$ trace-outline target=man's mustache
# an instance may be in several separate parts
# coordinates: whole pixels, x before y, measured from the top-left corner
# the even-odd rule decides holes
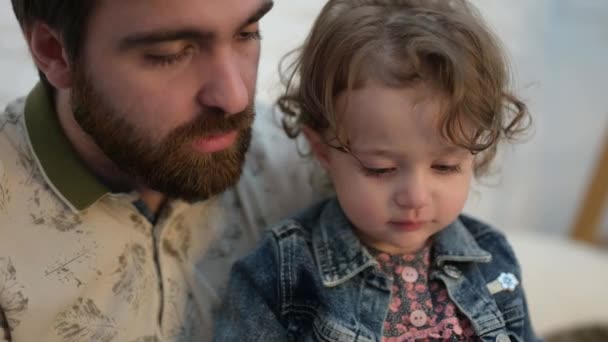
[[[245,110],[235,114],[228,114],[219,109],[210,109],[200,113],[196,117],[194,121],[185,124],[175,129],[171,136],[175,137],[179,137],[183,139],[190,139],[199,138],[203,136],[214,135],[235,131],[241,131],[250,128],[253,123],[255,113],[253,105],[249,105]]]

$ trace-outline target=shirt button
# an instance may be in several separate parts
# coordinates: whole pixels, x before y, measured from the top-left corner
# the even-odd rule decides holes
[[[512,340],[505,334],[500,333],[496,338],[496,342],[509,342]]]
[[[420,310],[415,310],[417,311],[412,312],[410,316],[410,320],[411,324],[418,328],[423,327],[427,322],[428,318],[425,312]]]
[[[408,283],[415,283],[418,279],[419,275],[418,271],[414,268],[410,267],[404,267],[404,268],[401,275],[402,275],[403,280]]]
[[[456,267],[452,265],[445,265],[443,268],[444,273],[451,277],[452,278],[458,279],[459,278],[462,276],[462,272]]]

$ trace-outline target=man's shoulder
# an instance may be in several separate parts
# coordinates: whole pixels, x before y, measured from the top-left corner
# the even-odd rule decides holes
[[[25,98],[21,98],[12,102],[7,106],[0,111],[0,134],[4,136],[9,136],[13,139],[18,138],[18,140],[25,140],[26,138],[22,123],[23,119],[25,104]]]
[[[0,115],[0,189],[5,188],[19,184],[26,185],[31,183],[37,171],[34,158],[29,145],[28,139],[23,120],[23,100],[18,100],[7,107]],[[18,181],[23,177],[31,181]]]
[[[25,126],[23,115],[24,100],[18,100],[9,105],[0,116],[0,228],[13,229],[17,227],[22,228],[29,225],[35,226],[42,221],[51,212],[63,212],[65,208],[63,204],[56,196],[42,172],[30,144]],[[23,233],[25,229],[12,230],[11,234]],[[3,234],[8,232],[0,229]]]

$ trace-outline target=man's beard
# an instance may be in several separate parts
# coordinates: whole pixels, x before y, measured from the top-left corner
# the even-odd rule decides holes
[[[255,114],[251,103],[243,112],[229,116],[219,109],[210,108],[199,114],[196,119],[173,130],[167,137],[157,144],[148,136],[124,119],[128,114],[111,105],[110,100],[97,91],[83,69],[76,77],[71,100],[72,109],[76,120],[85,132],[90,135],[107,157],[111,160],[124,172],[138,182],[154,190],[173,198],[179,198],[189,201],[201,200],[218,194],[235,185],[240,177],[245,158],[251,139],[251,127]],[[192,142],[206,136],[229,132],[235,130],[239,132],[236,142],[226,150],[205,154],[197,152],[193,149]]]

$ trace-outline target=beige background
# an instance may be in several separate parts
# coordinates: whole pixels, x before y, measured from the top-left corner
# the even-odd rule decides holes
[[[538,330],[543,333],[559,327],[596,320],[608,323],[608,258],[605,252],[592,251],[585,247],[572,245],[564,239],[572,223],[604,134],[608,134],[608,66],[608,0],[478,0],[474,1],[502,39],[512,58],[516,90],[528,101],[535,120],[535,134],[524,144],[505,149],[500,159],[498,175],[488,180],[493,186],[476,185],[465,210],[498,226],[510,235],[523,264],[532,313]],[[276,0],[276,7],[263,22],[263,51],[258,89],[259,101],[270,103],[279,92],[277,66],[280,57],[301,42],[324,1],[320,0]],[[10,1],[4,0],[0,5],[0,107],[16,96],[25,95],[37,78],[10,7]],[[603,228],[608,228],[608,220],[604,220]]]

